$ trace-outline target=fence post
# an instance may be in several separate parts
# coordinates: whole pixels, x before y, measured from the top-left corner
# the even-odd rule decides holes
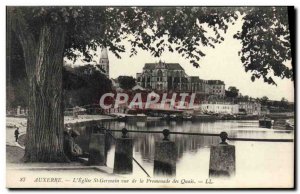
[[[175,143],[169,140],[169,136],[170,132],[168,129],[164,129],[163,132],[164,137],[163,141],[155,142],[155,147],[154,166],[154,175],[159,176],[175,176],[176,174],[176,168],[177,152],[177,148]]]
[[[133,170],[133,161],[132,163],[133,157],[133,139],[128,137],[127,132],[128,134],[128,130],[125,128],[123,128],[122,131],[122,137],[116,139],[116,145],[115,152],[114,167],[113,172],[117,174],[131,174]]]
[[[90,138],[89,149],[89,157],[88,164],[91,165],[98,165],[102,166],[106,165],[105,148],[105,134],[103,133],[92,133]]]
[[[210,151],[209,173],[209,177],[227,177],[234,176],[235,174],[236,167],[235,160],[236,162],[235,153],[235,146],[233,145],[229,145],[226,141],[227,137],[228,139],[228,134],[225,132],[221,132],[220,135],[221,140],[222,140],[220,144],[211,146]]]

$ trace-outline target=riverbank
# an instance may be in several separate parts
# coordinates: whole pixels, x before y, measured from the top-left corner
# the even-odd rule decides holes
[[[6,117],[6,145],[12,146],[16,146],[24,149],[23,145],[15,142],[14,131],[17,127],[19,128],[20,136],[24,135],[26,132],[27,122],[27,118],[23,117]],[[121,114],[119,115],[79,115],[78,118],[74,118],[71,116],[64,116],[64,125],[69,124],[71,127],[78,124],[84,125],[92,122],[107,121],[120,120],[120,117],[125,117],[129,114]],[[258,120],[260,116],[254,115],[243,115],[222,117],[217,115],[210,115],[201,114],[197,115],[194,115],[190,120],[194,121],[198,121],[211,122],[219,120]],[[144,117],[147,118],[142,121],[153,121],[164,120],[167,118],[159,117]],[[281,118],[293,118],[293,115],[276,114],[275,117],[276,119]],[[136,117],[134,115],[128,115],[132,118]],[[139,116],[135,120],[140,122]],[[174,119],[180,121],[185,119],[178,119]],[[272,118],[272,115],[269,116]],[[130,119],[133,120],[135,119]]]
[[[112,169],[105,166],[86,166],[85,164],[77,162],[65,163],[25,163],[22,161],[25,151],[24,145],[27,123],[27,118],[13,117],[6,117],[6,156],[7,178],[7,186],[11,188],[16,186],[16,185],[24,187],[30,187],[29,183],[23,185],[18,182],[21,177],[33,178],[32,173],[35,172],[34,177],[44,177],[48,176],[51,170],[51,174],[61,175],[61,177],[65,177],[66,184],[68,184],[69,177],[75,176],[82,173],[87,173],[91,175],[104,177],[119,176],[114,174]],[[79,115],[79,117],[75,119],[69,116],[65,116],[65,124],[73,125],[73,124],[89,122],[94,121],[107,121],[114,120],[114,118],[109,116],[103,115]],[[17,126],[19,128],[20,134],[18,142],[15,142],[14,132]],[[55,187],[55,183],[51,184],[49,183],[48,187]],[[16,181],[19,184],[15,184]]]
[[[23,117],[6,117],[6,145],[11,146],[16,146],[24,149],[24,147],[15,142],[14,132],[17,126],[19,128],[20,136],[20,137],[24,134],[26,133],[27,123],[27,118]],[[115,118],[110,116],[104,115],[79,115],[78,118],[74,118],[70,116],[65,116],[64,119],[64,124],[68,124],[73,125],[73,124],[89,122],[94,121],[109,121],[117,119]]]
[[[291,166],[293,147],[293,143],[259,142],[229,141],[228,143],[236,146],[236,180],[247,182],[252,177],[258,177],[255,181],[262,183],[266,186],[271,185],[268,181],[274,177],[274,171],[278,182],[281,176],[290,177],[291,173]],[[127,130],[140,130],[159,131],[166,128],[176,132],[197,133],[211,133],[218,134],[223,131],[227,131],[230,137],[245,138],[288,139],[293,139],[293,131],[285,131],[265,129],[258,126],[258,121],[228,121],[206,122],[172,122],[159,121],[146,125],[126,124]],[[208,176],[209,169],[210,147],[212,145],[218,144],[220,141],[219,137],[195,136],[189,136],[176,134],[172,134],[169,139],[175,142],[178,149],[178,159],[176,165],[176,177],[179,178],[183,176],[197,180],[205,180]],[[8,184],[13,183],[23,177],[27,177],[27,182],[21,186],[29,186],[32,181],[39,177],[60,177],[64,180],[63,185],[71,184],[73,179],[79,177],[100,177],[102,178],[108,175],[90,167],[80,164],[73,163],[53,164],[46,163],[30,164],[18,162],[20,163],[7,163]],[[162,140],[162,135],[155,133],[148,134],[134,133],[129,134],[134,140],[134,146],[133,153],[135,158],[151,176],[153,176],[155,148],[155,142]],[[115,146],[113,140],[108,138],[107,147],[107,169],[114,169]],[[84,133],[90,131],[90,126],[80,127],[82,136],[79,142],[82,147],[89,144],[89,133]],[[134,166],[132,175],[125,175],[131,179],[135,177],[146,177],[144,172],[137,166]],[[117,129],[121,129],[126,125],[122,122],[113,121],[106,123],[110,128]],[[15,147],[13,148],[8,148],[10,154],[16,153],[13,157],[20,157],[24,151]],[[44,187],[58,187],[58,184],[51,185],[47,183],[42,183]],[[109,175],[111,177],[119,176],[114,174]],[[290,183],[290,178],[285,180]],[[249,158],[255,158],[255,160],[249,160]],[[79,183],[76,185],[85,186]],[[97,183],[96,187],[101,185]],[[245,149],[247,154],[245,156]],[[71,181],[69,177],[72,177]],[[219,181],[214,179],[213,181]],[[92,187],[92,185],[87,186]]]

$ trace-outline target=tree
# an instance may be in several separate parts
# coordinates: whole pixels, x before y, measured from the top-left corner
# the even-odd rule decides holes
[[[238,17],[237,11],[244,11],[240,8],[208,7],[120,7],[7,7],[7,18],[8,34],[15,33],[21,44],[22,48],[29,88],[29,113],[27,125],[26,146],[24,160],[30,162],[62,162],[67,160],[64,154],[62,145],[63,135],[62,80],[62,71],[63,57],[74,60],[78,58],[77,51],[81,52],[87,61],[91,61],[93,56],[88,52],[100,46],[106,47],[120,59],[120,53],[126,52],[122,40],[127,40],[131,43],[130,56],[137,54],[138,48],[148,51],[157,58],[166,50],[177,53],[191,62],[195,67],[199,67],[199,60],[205,56],[202,50],[206,46],[214,47],[225,39],[221,36],[226,32],[229,24],[234,22]],[[257,46],[248,44],[247,28],[237,37],[244,42],[243,46],[246,50]],[[282,11],[274,14],[279,14],[278,20],[282,19],[286,12]],[[257,72],[265,73],[264,69],[256,67]],[[247,8],[248,14],[252,14],[251,10],[256,10],[256,8]],[[275,63],[282,61],[281,57],[275,58]],[[251,31],[254,25],[245,25]],[[251,52],[261,54],[256,50],[251,50]],[[252,21],[249,17],[244,21]],[[214,33],[206,33],[209,29]],[[280,56],[288,53],[280,52]],[[275,68],[275,66],[270,65],[270,69]],[[248,56],[245,49],[244,56]],[[10,50],[11,44],[6,48]],[[253,22],[258,18],[252,18]],[[262,32],[257,36],[263,36]],[[255,44],[260,45],[260,41]]]
[[[280,106],[285,109],[289,108],[288,107],[288,100],[283,97],[280,102]]]
[[[121,88],[127,90],[131,89],[136,85],[136,81],[135,78],[134,78],[131,76],[120,76],[118,77],[118,81],[119,83]]]
[[[8,64],[6,70],[6,82],[7,84],[6,91],[7,108],[15,108],[18,106],[27,107],[28,105],[28,83],[24,66],[24,58],[22,54],[23,51],[19,41],[17,39],[16,35],[13,33],[9,35],[10,37],[9,41],[11,44],[11,48],[7,50],[7,62]]]
[[[261,104],[266,106],[269,101],[269,98],[267,96],[263,96],[260,100]]]
[[[238,96],[239,92],[239,91],[236,87],[232,86],[230,86],[225,92],[226,97],[235,98]]]
[[[73,72],[65,70],[63,72],[63,80],[64,96],[65,106],[72,107],[76,106],[93,105],[99,104],[99,100],[101,96],[105,93],[112,91],[112,84],[110,80],[98,69],[91,65],[82,66],[76,67],[72,70]]]
[[[290,26],[288,16],[289,12],[287,7],[257,7],[243,10],[244,15],[243,18],[244,22],[242,27],[242,31],[237,33],[234,37],[242,41],[241,60],[247,73],[249,70],[252,74],[251,80],[253,81],[262,77],[264,82],[277,85],[270,74],[272,74],[277,77],[293,79],[293,72],[292,68],[287,67],[284,63],[292,59],[291,50],[291,39],[294,36],[290,36]]]
[[[28,162],[62,162],[67,160],[63,152],[63,124],[62,91],[62,65],[64,56],[76,61],[77,55],[74,51],[82,52],[87,62],[93,58],[89,51],[91,49],[95,50],[99,45],[107,47],[119,58],[119,53],[125,51],[124,46],[120,42],[129,35],[135,36],[130,40],[132,46],[131,53],[136,54],[136,47],[150,51],[154,56],[159,56],[165,47],[173,51],[171,44],[178,45],[174,50],[188,58],[194,58],[198,61],[204,54],[195,46],[210,46],[221,41],[219,30],[226,30],[228,25],[224,22],[237,18],[236,14],[221,8],[202,9],[196,8],[164,8],[160,9],[148,8],[125,8],[95,7],[7,7],[8,29],[15,32],[22,46],[26,72],[29,84],[29,110],[26,139],[26,146],[24,160]],[[205,29],[196,22],[205,23],[215,31],[217,37],[205,36]],[[163,42],[163,36],[167,31],[169,44]],[[152,30],[152,35],[145,33],[146,28]],[[195,66],[199,63],[190,60]]]
[[[242,95],[242,99],[247,102],[250,100],[251,102],[251,97],[250,97],[247,95],[243,96]]]

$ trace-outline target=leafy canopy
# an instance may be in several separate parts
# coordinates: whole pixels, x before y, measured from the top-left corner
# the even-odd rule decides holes
[[[245,11],[245,15],[243,18],[244,22],[242,27],[242,31],[238,32],[234,37],[241,40],[242,45],[241,56],[241,60],[247,73],[249,70],[252,74],[251,80],[253,81],[258,78],[262,77],[264,81],[270,84],[276,84],[271,75],[272,71],[274,76],[292,79],[293,77],[293,70],[283,63],[291,59],[291,51],[290,36],[288,16],[287,7],[255,7]]]
[[[246,71],[252,72],[252,81],[261,77],[269,84],[276,84],[269,73],[273,71],[274,75],[283,78],[292,78],[292,70],[285,66],[284,62],[291,59],[291,53],[289,35],[288,15],[286,7],[182,7],[9,7],[8,11],[16,16],[21,17],[27,22],[27,27],[34,35],[38,39],[41,26],[46,25],[61,25],[65,27],[66,36],[64,55],[70,59],[75,60],[80,56],[74,51],[80,51],[84,56],[86,61],[92,61],[93,55],[88,51],[96,50],[98,46],[108,47],[110,51],[120,58],[120,53],[125,52],[124,40],[129,41],[131,46],[130,53],[132,56],[137,54],[137,48],[149,51],[153,56],[158,57],[165,51],[176,52],[183,57],[189,60],[195,67],[199,67],[199,62],[201,58],[205,56],[203,48],[208,46],[213,47],[224,40],[221,34],[226,33],[229,24],[233,23],[240,17],[238,13],[242,14],[243,24],[242,31],[233,36],[242,42],[241,59]]]
[[[69,70],[65,68],[63,70],[63,85],[64,93],[65,107],[83,106],[84,105],[98,104],[100,98],[104,94],[112,90],[112,83],[108,78],[92,65],[82,66],[76,67],[72,69],[69,68]]]
[[[231,86],[230,86],[226,92],[225,90],[225,93],[227,97],[236,98],[237,97],[239,93],[239,89],[235,88],[237,87]]]
[[[119,76],[117,79],[119,83],[120,88],[127,90],[129,90],[133,88],[136,84],[136,79],[131,76]]]

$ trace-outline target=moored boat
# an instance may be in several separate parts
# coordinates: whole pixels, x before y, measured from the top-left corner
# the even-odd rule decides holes
[[[260,119],[259,122],[259,127],[266,128],[271,128],[272,126],[272,120],[268,118],[262,118],[264,119]]]

